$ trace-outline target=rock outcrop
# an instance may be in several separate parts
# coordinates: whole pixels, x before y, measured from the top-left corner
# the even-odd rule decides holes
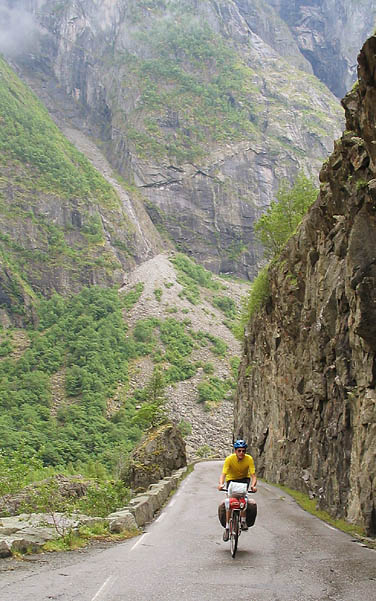
[[[184,440],[178,428],[173,423],[166,423],[153,429],[146,434],[144,438],[131,455],[129,474],[129,483],[132,488],[137,490],[139,488],[145,489],[150,485],[157,482],[165,477],[169,476],[175,471],[187,465]]]
[[[346,130],[320,172],[321,192],[295,236],[291,238],[277,262],[269,270],[269,292],[264,307],[252,318],[247,330],[235,411],[235,433],[249,439],[260,476],[307,492],[318,500],[318,505],[334,515],[362,525],[369,534],[376,534],[376,208],[376,36],[366,42],[359,57],[359,83],[343,100],[346,116]]]

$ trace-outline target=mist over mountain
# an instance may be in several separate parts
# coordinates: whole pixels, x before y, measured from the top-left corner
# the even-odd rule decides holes
[[[14,2],[3,2],[0,8],[0,52],[10,57],[16,57],[21,55],[26,52],[31,52],[37,48],[38,35],[40,28],[30,9],[30,3],[23,0],[16,1]]]

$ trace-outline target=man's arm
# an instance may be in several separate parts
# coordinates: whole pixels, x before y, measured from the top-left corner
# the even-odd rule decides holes
[[[251,487],[252,492],[257,492],[257,478],[255,473],[254,473],[250,475],[252,480],[251,485],[250,489]]]
[[[220,476],[218,490],[220,490],[222,489],[225,482],[226,476],[226,474],[222,472]]]

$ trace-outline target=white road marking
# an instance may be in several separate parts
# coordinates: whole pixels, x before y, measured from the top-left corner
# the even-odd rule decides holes
[[[130,550],[131,551],[132,551],[138,546],[148,533],[144,533],[132,547]]]
[[[171,507],[175,504],[176,500],[177,499],[173,498],[168,505],[168,507]]]
[[[333,527],[327,524],[325,524],[326,527],[334,531],[336,531],[336,528]]]
[[[155,521],[155,522],[159,522],[164,518],[166,514],[164,513],[162,513]]]
[[[92,599],[91,601],[96,601],[107,586],[108,585],[110,581],[114,579],[114,575],[112,575],[107,578],[107,579],[102,585],[95,595]]]

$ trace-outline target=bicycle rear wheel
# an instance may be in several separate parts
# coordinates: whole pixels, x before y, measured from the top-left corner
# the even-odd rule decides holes
[[[236,553],[238,544],[239,532],[239,514],[238,512],[234,512],[231,517],[229,527],[230,525],[230,549],[232,557],[235,558]]]

